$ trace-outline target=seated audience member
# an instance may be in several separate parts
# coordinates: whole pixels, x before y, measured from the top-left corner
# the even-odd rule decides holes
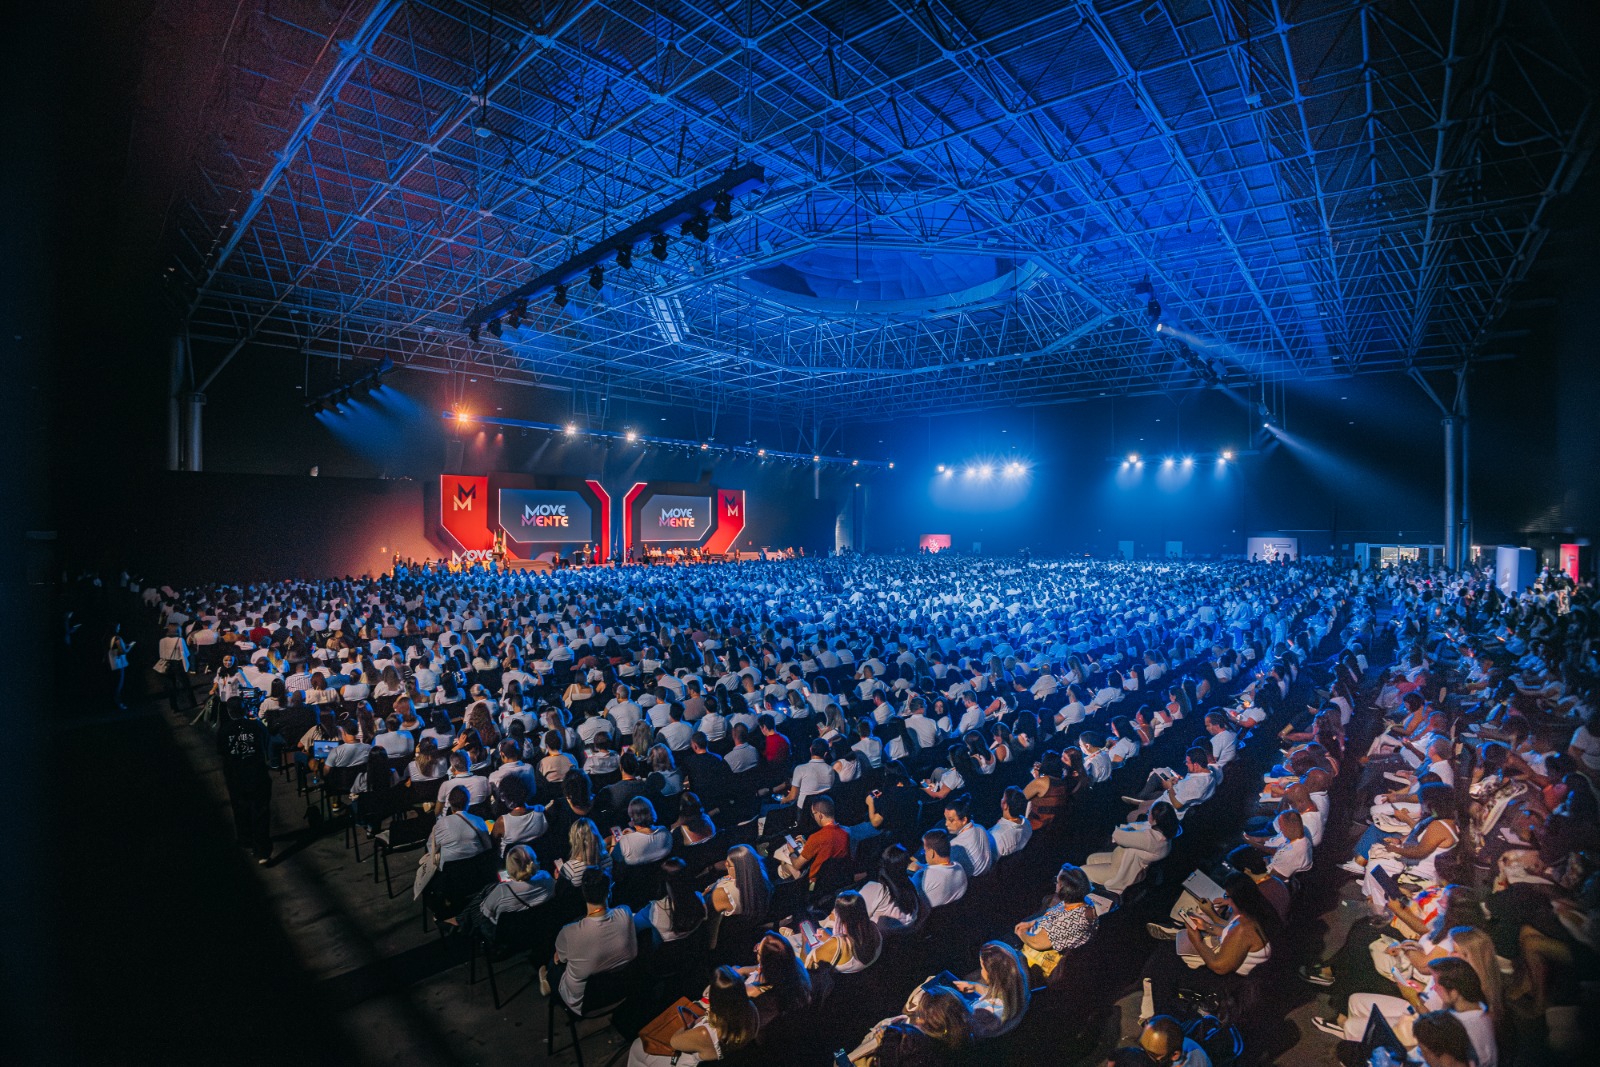
[[[1113,765],[1104,735],[1095,731],[1086,731],[1079,736],[1079,747],[1083,754],[1085,776],[1091,785],[1106,781],[1112,775]]]
[[[669,1043],[674,1052],[670,1055],[653,1054],[645,1050],[642,1039],[635,1039],[628,1056],[628,1067],[692,1067],[696,1064],[715,1062],[750,1045],[755,1040],[760,1024],[759,1013],[742,976],[733,967],[720,967],[714,972],[706,994],[706,1014],[693,1025],[671,1035]]]
[[[1427,983],[1419,997],[1426,1010],[1447,1011],[1462,1023],[1468,1034],[1478,1067],[1496,1067],[1498,1054],[1494,1020],[1487,1007],[1481,981],[1476,970],[1465,959],[1446,957],[1430,961],[1426,969]],[[1371,1012],[1380,1012],[1392,1027],[1399,1027],[1415,1013],[1409,1000],[1388,995],[1359,993],[1350,997],[1347,1014],[1332,1022],[1319,1017],[1313,1021],[1323,1031],[1354,1042],[1364,1037]],[[1495,966],[1492,956],[1487,963]]]
[[[1212,764],[1220,773],[1235,758],[1237,751],[1237,734],[1230,728],[1226,716],[1216,710],[1207,714],[1204,721],[1206,732],[1210,735],[1209,742],[1212,753]]]
[[[610,906],[611,879],[603,873],[591,870],[584,876],[582,891],[586,909],[584,917],[563,927],[557,935],[550,972],[540,968],[541,992],[548,996],[551,985],[556,987],[565,1003],[575,1011],[582,1011],[588,981],[597,975],[612,972],[633,962],[639,951],[632,913],[626,905]]]
[[[768,932],[757,941],[754,950],[755,964],[736,968],[756,1005],[763,1025],[770,1024],[775,1018],[810,1007],[813,996],[810,974],[802,964],[793,946],[788,940],[774,932]]]
[[[969,879],[982,876],[993,866],[997,853],[996,845],[988,830],[973,820],[970,813],[971,804],[969,796],[947,796],[944,805],[944,822],[946,830],[951,836],[951,854],[953,859],[965,869]]]
[[[714,885],[709,898],[713,912],[718,916],[740,916],[756,921],[764,920],[769,909],[772,887],[760,856],[749,845],[737,845],[729,850],[725,863],[725,873]]]
[[[652,929],[663,943],[677,941],[695,932],[708,918],[707,904],[704,897],[696,888],[693,878],[681,859],[672,856],[663,863],[663,895],[634,915],[635,926],[642,932]]]
[[[1092,885],[1088,875],[1080,868],[1069,863],[1062,866],[1057,874],[1054,901],[1044,913],[1031,920],[1025,920],[1015,925],[1014,932],[1023,945],[1023,954],[1030,967],[1046,979],[1052,974],[1064,956],[1080,949],[1092,939],[1098,927],[1098,916],[1088,900]]]
[[[1146,811],[1156,800],[1165,800],[1181,819],[1191,807],[1202,803],[1211,796],[1217,786],[1217,779],[1210,766],[1211,755],[1208,749],[1194,746],[1185,752],[1185,767],[1182,775],[1168,768],[1157,768],[1150,773],[1145,786],[1137,796],[1126,796],[1121,799],[1136,806],[1136,813]]]
[[[485,821],[467,811],[469,792],[464,786],[456,785],[446,796],[446,812],[435,821],[428,840],[428,852],[437,854],[439,867],[424,891],[424,901],[440,921],[461,911],[466,901],[494,878],[498,851],[494,846]]]
[[[1029,802],[1029,824],[1033,830],[1038,831],[1049,827],[1069,807],[1070,789],[1066,772],[1062,765],[1061,753],[1046,750],[1033,768],[1033,775],[1029,783],[1024,789],[1024,796]]]
[[[541,870],[537,859],[529,848],[516,844],[505,855],[505,877],[488,886],[475,898],[469,900],[460,913],[443,921],[468,932],[479,934],[492,943],[499,918],[508,913],[525,911],[548,901],[554,894],[555,882],[549,873]]]
[[[1193,1039],[1185,1035],[1182,1025],[1170,1015],[1158,1015],[1146,1021],[1140,1035],[1139,1048],[1145,1056],[1143,1063],[1163,1067],[1211,1067],[1211,1061],[1204,1049]]]
[[[878,960],[884,945],[882,933],[871,917],[862,896],[852,891],[845,891],[836,895],[832,912],[818,927],[818,938],[806,950],[804,963],[809,970],[828,964],[839,974],[850,974],[862,972]],[[793,934],[791,939],[796,939],[801,935]]]
[[[874,829],[886,834],[895,842],[907,845],[915,839],[920,793],[903,765],[895,760],[886,766],[881,787],[867,795],[866,802],[869,823]]]
[[[966,1050],[973,1037],[973,1017],[966,998],[956,989],[931,980],[916,988],[908,1000],[903,1014],[886,1019],[875,1026],[857,1048],[849,1053],[850,1062],[857,1067],[891,1067],[896,1064],[920,1064],[945,1062],[950,1055]]]
[[[851,853],[849,834],[836,823],[833,801],[826,797],[819,797],[814,802],[811,810],[817,829],[807,836],[797,856],[786,846],[780,847],[781,859],[778,872],[786,879],[804,879],[814,887],[817,875],[823,865],[831,860],[849,860]]]
[[[672,852],[672,835],[664,828],[656,825],[655,808],[647,798],[637,797],[628,804],[628,826],[615,829],[611,861],[613,869],[625,866],[643,866],[658,863]]]
[[[944,829],[933,829],[924,833],[922,860],[912,860],[913,882],[922,897],[930,907],[936,908],[960,900],[967,890],[968,878],[965,869],[953,861],[951,854],[951,836]]]
[[[1281,811],[1272,823],[1277,833],[1260,844],[1263,851],[1271,850],[1267,866],[1272,873],[1285,880],[1310,868],[1312,864],[1312,848],[1310,840],[1306,835],[1300,814],[1292,809]]]
[[[1174,952],[1156,951],[1144,969],[1150,993],[1150,1011],[1142,1014],[1170,1014],[1177,1006],[1177,991],[1181,987],[1205,994],[1224,994],[1237,981],[1271,958],[1273,941],[1282,931],[1281,921],[1251,878],[1235,871],[1223,881],[1225,913],[1219,922],[1199,913],[1186,914],[1184,931],[1177,936]],[[1190,967],[1185,957],[1198,961],[1198,966]]]
[[[452,752],[449,758],[449,776],[440,784],[436,798],[436,811],[448,808],[447,799],[458,788],[465,790],[468,798],[466,807],[476,807],[487,803],[491,794],[491,785],[486,777],[472,773],[466,752]]]
[[[1030,1004],[1030,986],[1027,965],[1017,950],[1001,941],[989,941],[979,948],[979,978],[973,982],[956,981],[954,988],[966,997],[972,1016],[972,1033],[975,1038],[991,1038],[1009,1033],[1020,1023]]]
[[[503,783],[499,799],[504,810],[490,829],[491,834],[498,842],[502,854],[508,854],[515,845],[530,845],[546,833],[548,826],[544,808],[530,801],[526,780],[519,776],[509,776]]]
[[[1001,817],[989,831],[995,846],[997,858],[1008,856],[1025,848],[1031,838],[1033,829],[1028,819],[1028,803],[1022,789],[1011,785],[1003,793],[1001,799]]]
[[[1093,883],[1110,892],[1120,894],[1141,880],[1150,865],[1166,857],[1180,831],[1178,818],[1172,806],[1164,801],[1157,801],[1150,810],[1148,820],[1128,823],[1118,827],[1112,834],[1113,851],[1090,854],[1082,867]]]
[[[1455,1012],[1441,1010],[1428,1012],[1417,1017],[1412,1024],[1412,1034],[1421,1061],[1428,1067],[1485,1067],[1477,1057],[1477,1050],[1469,1031]]]
[[[909,872],[910,853],[900,844],[891,844],[880,855],[877,879],[863,884],[859,892],[866,905],[869,917],[888,933],[912,928],[919,922],[924,912],[923,902]]]
[[[567,856],[556,864],[556,875],[567,884],[575,888],[581,888],[585,877],[591,871],[609,875],[611,863],[610,853],[606,850],[595,824],[587,818],[579,818],[570,825],[567,836],[568,840]]]
[[[797,766],[792,773],[788,788],[781,797],[782,802],[803,810],[806,802],[811,796],[829,792],[837,785],[838,778],[828,760],[828,744],[820,739],[815,739],[810,743],[808,761]]]

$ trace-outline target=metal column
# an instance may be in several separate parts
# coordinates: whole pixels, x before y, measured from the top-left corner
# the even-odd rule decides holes
[[[1460,420],[1459,435],[1459,538],[1458,543],[1459,565],[1469,564],[1473,537],[1470,498],[1470,452],[1469,448],[1470,422],[1468,407],[1468,370],[1463,370],[1458,387],[1457,409]]]
[[[180,405],[180,397],[182,392],[186,358],[184,338],[180,335],[173,337],[169,350],[169,374],[167,390],[168,424],[167,459],[167,469],[172,472],[181,469],[182,455],[182,415]]]
[[[1444,546],[1444,563],[1447,568],[1453,570],[1459,566],[1458,543],[1459,516],[1457,478],[1457,418],[1452,415],[1443,418],[1445,457]]]
[[[193,472],[202,471],[202,409],[206,401],[205,394],[198,392],[190,392],[185,395],[185,460],[184,469]]]

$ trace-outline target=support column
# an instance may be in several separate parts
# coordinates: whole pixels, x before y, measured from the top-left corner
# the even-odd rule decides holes
[[[1458,460],[1457,451],[1457,418],[1453,415],[1443,418],[1445,457],[1444,546],[1444,561],[1447,568],[1454,570],[1459,566],[1458,545],[1458,534],[1459,516],[1457,477]]]
[[[190,392],[185,395],[185,469],[194,473],[202,470],[202,409],[206,401],[205,394],[198,392]]]
[[[1464,371],[1458,391],[1458,408],[1460,421],[1459,434],[1459,460],[1460,470],[1459,493],[1460,514],[1459,525],[1459,562],[1463,566],[1470,562],[1470,554],[1473,541],[1472,516],[1470,502],[1470,473],[1469,452],[1470,419],[1468,411],[1468,371]]]
[[[172,472],[181,469],[182,457],[182,416],[180,403],[186,359],[184,338],[181,334],[172,338],[169,350],[169,373],[167,391],[168,425],[167,456],[167,469]]]

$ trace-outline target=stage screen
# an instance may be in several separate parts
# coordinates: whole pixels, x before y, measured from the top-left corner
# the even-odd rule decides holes
[[[509,539],[522,543],[588,543],[594,539],[591,507],[578,492],[565,490],[501,489],[499,493],[499,521]]]
[[[640,539],[645,542],[698,542],[710,531],[712,524],[711,497],[664,494],[653,494],[640,504]]]

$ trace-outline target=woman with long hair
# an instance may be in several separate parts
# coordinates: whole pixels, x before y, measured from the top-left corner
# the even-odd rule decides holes
[[[575,888],[582,888],[585,874],[592,870],[604,873],[609,870],[610,854],[603,846],[599,833],[593,821],[585,817],[574,821],[568,831],[568,856],[557,864],[559,877],[565,880]]]
[[[812,986],[809,973],[803,966],[792,944],[777,933],[767,932],[755,945],[755,964],[737,969],[757,1007],[763,1026],[781,1015],[802,1009],[810,1005],[812,998]]]
[[[1176,952],[1155,952],[1145,968],[1157,1013],[1172,1015],[1177,1007],[1176,992],[1181,986],[1205,994],[1226,994],[1239,978],[1243,978],[1272,957],[1273,943],[1281,937],[1283,928],[1277,912],[1248,875],[1235,870],[1222,882],[1226,911],[1220,926],[1209,918],[1192,912],[1185,919],[1185,929],[1176,938]],[[1185,958],[1197,959],[1200,965],[1191,969]]]
[[[956,982],[954,988],[965,996],[972,1014],[973,1037],[986,1038],[1000,1036],[1013,1030],[1020,1022],[1030,1004],[1030,983],[1026,964],[1016,949],[1001,941],[988,941],[979,948],[980,975],[976,982]]]
[[[1151,806],[1147,821],[1131,822],[1118,827],[1112,834],[1113,850],[1089,855],[1082,866],[1095,883],[1110,892],[1120,894],[1141,880],[1149,866],[1167,856],[1180,830],[1180,823],[1173,805],[1164,799]]]
[[[881,853],[877,879],[861,886],[860,895],[867,908],[868,916],[887,932],[916,926],[922,915],[922,899],[911,879],[909,871],[910,852],[901,844],[892,844]]]
[[[663,943],[675,941],[687,936],[699,928],[708,918],[708,908],[703,896],[697,889],[684,861],[676,857],[670,857],[662,863],[662,897],[652,902],[635,914],[635,925],[642,933],[653,927]]]
[[[830,965],[840,974],[860,973],[875,963],[881,954],[883,943],[882,934],[870,916],[868,908],[860,894],[847,890],[836,895],[832,913],[818,931],[823,934],[806,955],[805,964],[808,969],[815,969],[825,964]]]
[[[737,845],[729,850],[726,860],[726,874],[715,884],[711,896],[711,903],[717,914],[746,916],[756,919],[765,917],[771,898],[771,884],[759,855],[749,845]]]
[[[692,1067],[697,1064],[718,1061],[728,1054],[746,1047],[754,1041],[760,1027],[760,1015],[743,976],[732,967],[720,967],[714,972],[706,994],[707,1012],[697,1023],[672,1035],[669,1042],[673,1052],[670,1056],[646,1052],[642,1039],[636,1039],[629,1051],[628,1067]]]

